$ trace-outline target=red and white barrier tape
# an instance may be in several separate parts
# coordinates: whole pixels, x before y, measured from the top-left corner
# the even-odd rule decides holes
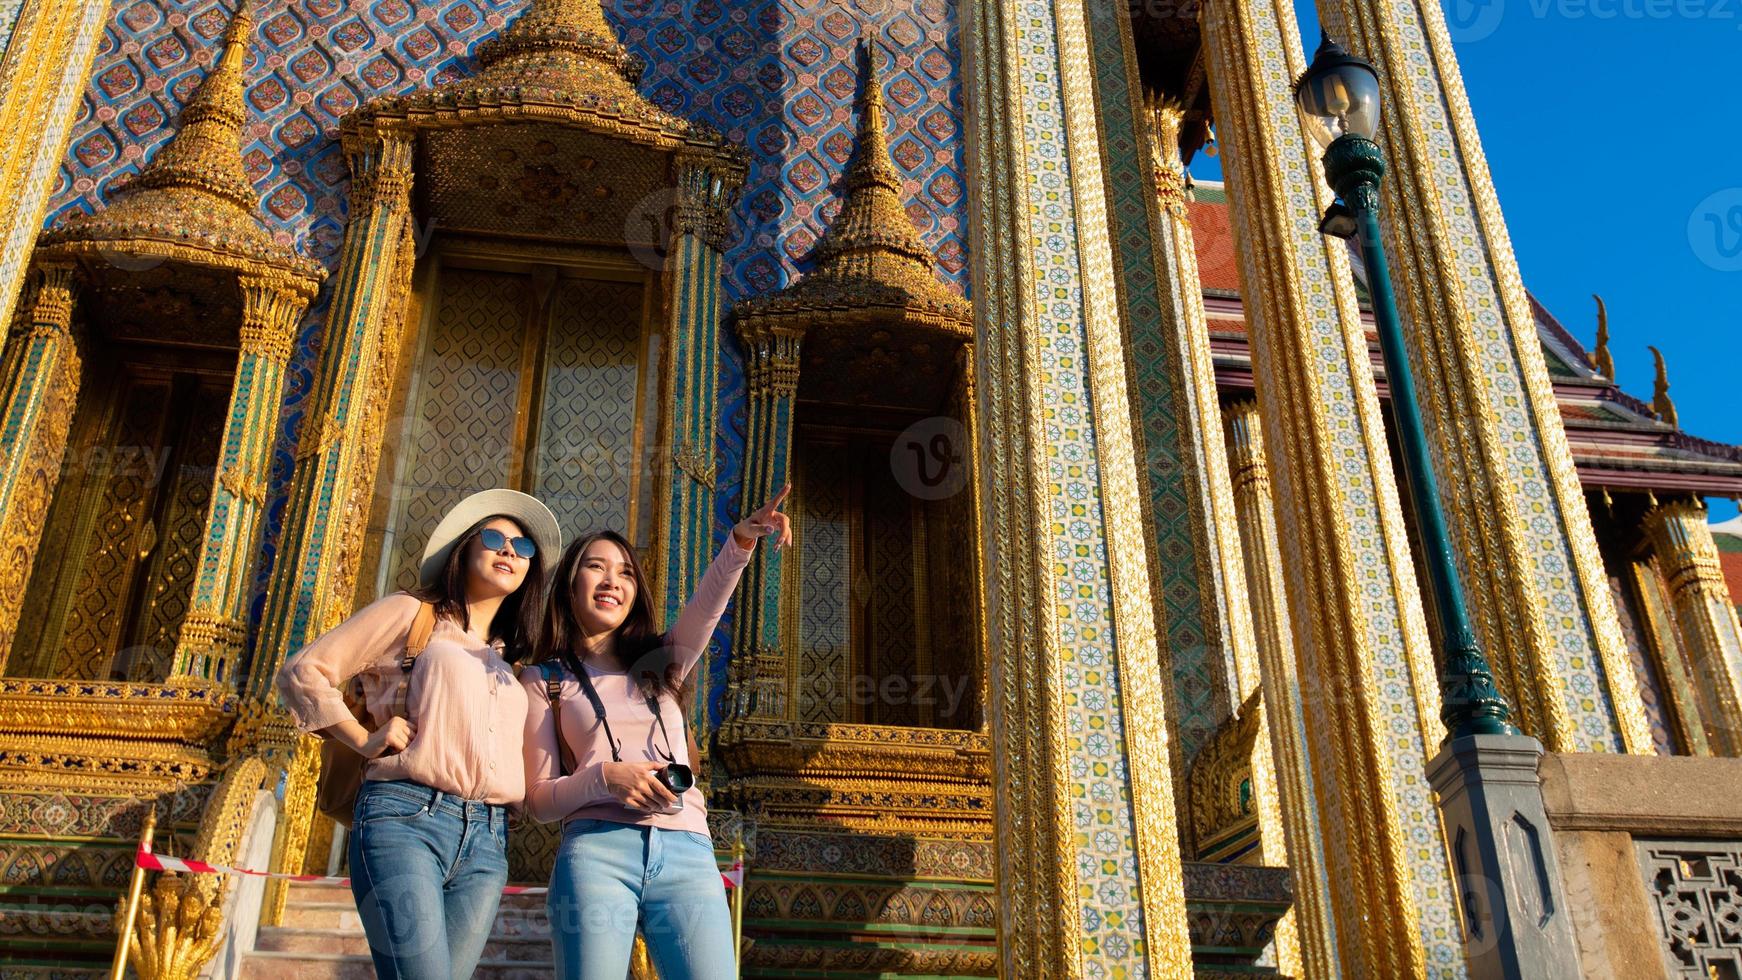
[[[136,851],[136,867],[152,871],[186,873],[231,874],[315,884],[349,885],[350,879],[346,877],[277,873],[215,865],[200,861],[155,854],[143,843]],[[735,862],[729,869],[720,872],[723,883],[727,889],[742,887],[744,871],[742,860]],[[539,895],[548,893],[548,887],[508,885],[503,890],[504,895]]]

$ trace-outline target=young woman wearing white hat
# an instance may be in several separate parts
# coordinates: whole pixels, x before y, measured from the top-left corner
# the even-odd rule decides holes
[[[526,812],[535,819],[564,821],[548,898],[557,973],[566,980],[622,980],[629,968],[632,943],[639,924],[657,972],[665,980],[721,980],[737,976],[729,914],[708,831],[704,799],[691,774],[681,707],[674,695],[696,665],[760,537],[769,537],[777,548],[791,541],[790,520],[778,510],[788,491],[784,491],[735,526],[669,633],[655,631],[652,602],[630,542],[612,532],[593,533],[570,544],[557,569],[534,664],[520,672],[530,706],[526,719]]]
[[[561,547],[560,530],[548,507],[526,494],[500,488],[473,495],[452,509],[433,531],[423,554],[417,590],[389,595],[367,606],[290,658],[277,677],[282,700],[300,728],[341,742],[368,760],[356,798],[349,852],[352,887],[379,978],[446,980],[470,976],[483,952],[507,877],[507,807],[523,800],[522,738],[527,699],[509,664],[530,653],[539,629],[545,576]],[[358,678],[372,731],[354,717],[339,690]]]

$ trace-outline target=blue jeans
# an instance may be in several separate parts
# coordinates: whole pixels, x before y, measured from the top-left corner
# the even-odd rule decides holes
[[[508,872],[506,853],[507,808],[452,796],[412,781],[364,781],[357,796],[349,848],[351,885],[379,980],[464,980],[472,975],[490,935]]]
[[[628,972],[635,933],[639,927],[661,980],[727,980],[737,977],[730,913],[711,841],[703,834],[581,818],[566,824],[556,857],[547,904],[552,927],[556,974],[566,980],[623,980]]]

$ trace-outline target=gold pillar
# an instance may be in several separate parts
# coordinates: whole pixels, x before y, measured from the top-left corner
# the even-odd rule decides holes
[[[988,515],[983,541],[990,648],[990,706],[998,851],[999,950],[1003,977],[1075,977],[1132,973],[1183,980],[1192,975],[1158,646],[1119,311],[1084,4],[986,0],[962,6],[969,153],[980,438],[977,470]]]
[[[9,656],[42,529],[59,475],[80,387],[81,355],[72,328],[76,273],[71,265],[56,264],[43,267],[27,310],[14,318],[15,328],[0,362],[0,469],[0,671]]]
[[[1708,525],[1706,508],[1697,500],[1685,499],[1662,503],[1646,514],[1646,530],[1671,596],[1683,652],[1699,699],[1699,707],[1710,747],[1715,754],[1742,756],[1742,627],[1721,569],[1719,556]]]
[[[1300,976],[1311,978],[1337,976],[1336,937],[1315,786],[1335,784],[1320,753],[1311,749],[1287,607],[1283,553],[1279,539],[1269,471],[1257,402],[1248,398],[1229,406],[1223,411],[1228,459],[1244,561],[1245,594],[1255,630],[1271,756],[1274,761],[1281,820],[1288,844],[1288,862],[1295,879],[1295,903],[1292,911],[1301,937]]]
[[[411,259],[410,201],[413,139],[408,133],[390,132],[365,135],[347,134],[346,147],[353,174],[350,216],[324,332],[315,388],[306,404],[283,525],[247,689],[254,696],[270,701],[273,679],[283,657],[305,645],[350,613],[361,542],[372,494],[392,360],[399,346]]]
[[[1702,695],[1697,689],[1694,673],[1686,659],[1679,637],[1673,603],[1656,557],[1649,552],[1629,562],[1626,571],[1629,586],[1637,599],[1648,648],[1665,686],[1679,747],[1689,755],[1708,756],[1713,754],[1702,716]]]
[[[1387,172],[1381,186],[1385,239],[1442,495],[1476,629],[1520,726],[1552,751],[1654,751],[1650,731],[1545,363],[1534,317],[1491,180],[1438,0],[1318,0],[1327,30],[1378,65],[1385,109],[1382,137]]]
[[[194,567],[196,576],[190,609],[178,639],[172,676],[237,685],[234,675],[245,643],[252,568],[259,549],[259,535],[270,471],[272,447],[278,435],[284,376],[300,321],[315,288],[314,280],[282,275],[251,275],[239,279],[244,305],[237,367],[200,554]]]
[[[1195,515],[1201,523],[1200,578],[1216,608],[1225,660],[1233,669],[1229,699],[1235,707],[1244,703],[1261,684],[1261,665],[1242,563],[1240,522],[1222,431],[1220,411],[1193,233],[1187,217],[1185,171],[1177,149],[1183,109],[1165,102],[1152,105],[1146,132],[1159,202],[1156,239],[1163,321],[1182,369],[1177,402],[1180,417],[1192,433],[1188,443],[1195,451]],[[1282,810],[1304,802],[1280,800],[1274,740],[1260,737],[1254,744],[1251,760],[1255,806],[1258,816],[1261,862],[1269,866],[1294,866],[1290,856],[1295,846],[1283,823]],[[1292,909],[1277,925],[1275,935],[1279,969],[1290,975],[1302,975],[1305,959],[1327,964],[1334,955],[1329,934],[1311,931],[1303,938],[1316,949],[1304,952],[1298,918]],[[1273,718],[1283,717],[1260,703],[1256,710]]]
[[[44,211],[63,162],[79,98],[83,95],[112,0],[25,0],[0,58],[0,131],[9,135],[0,148],[0,199],[8,205],[0,215],[0,310],[11,310],[19,295],[35,240],[42,230]],[[0,646],[5,646],[11,630],[0,627]]]
[[[770,324],[751,315],[740,321],[739,332],[745,350],[748,381],[748,423],[743,500],[766,501],[790,480],[794,402],[798,381],[803,330]],[[739,597],[727,713],[730,718],[791,719],[795,692],[788,690],[788,671],[780,628],[782,553],[770,548],[759,548],[752,558]]]
[[[1294,103],[1291,83],[1305,65],[1291,5],[1213,0],[1204,11],[1205,46],[1240,259],[1242,289],[1266,440],[1276,451],[1274,475],[1286,581],[1309,729],[1327,753],[1334,778],[1317,784],[1339,957],[1345,971],[1364,976],[1459,976],[1465,968],[1439,820],[1426,786],[1425,765],[1442,735],[1435,667],[1411,562],[1364,331],[1343,243],[1318,233],[1317,214],[1330,197]]]

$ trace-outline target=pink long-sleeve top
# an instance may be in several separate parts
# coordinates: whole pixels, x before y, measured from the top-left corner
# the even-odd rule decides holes
[[[415,733],[404,751],[371,760],[365,768],[365,780],[412,780],[469,800],[519,805],[525,790],[522,743],[527,703],[526,693],[501,655],[500,643],[485,640],[445,617],[438,618],[426,647],[414,662],[406,705]],[[283,703],[301,730],[315,732],[352,717],[339,690],[354,677],[361,677],[366,709],[375,728],[389,720],[402,674],[400,662],[420,602],[410,594],[396,593],[371,603],[288,659],[276,678]]]
[[[595,819],[707,834],[705,801],[698,786],[683,793],[681,810],[651,813],[623,806],[605,787],[603,764],[613,761],[604,728],[573,675],[564,669],[560,690],[561,734],[574,768],[566,775],[559,774],[558,734],[542,671],[530,666],[520,672],[528,706],[525,721],[525,755],[526,813],[540,821]],[[659,702],[669,745],[630,675],[586,662],[582,664],[597,691],[613,732],[619,741],[622,762],[663,761],[662,749],[678,762],[689,766],[683,708],[669,695],[661,695]],[[680,677],[687,677],[701,656],[752,554],[730,535],[667,636]]]

